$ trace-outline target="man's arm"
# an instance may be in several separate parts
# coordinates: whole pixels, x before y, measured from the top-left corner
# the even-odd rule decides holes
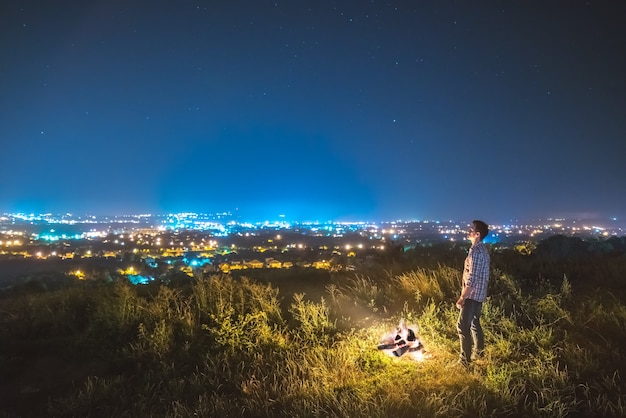
[[[463,288],[460,296],[456,303],[457,308],[460,309],[464,306],[465,300],[468,296],[469,290],[469,286],[471,286],[473,282],[473,277],[474,271],[473,273],[474,258],[475,254],[474,253],[473,248],[470,248],[467,260],[469,260],[468,273],[469,277],[467,279],[467,283],[463,282]]]
[[[463,307],[466,299],[467,298],[468,288],[469,287],[465,286],[463,288],[460,296],[456,303],[457,308],[460,309]]]

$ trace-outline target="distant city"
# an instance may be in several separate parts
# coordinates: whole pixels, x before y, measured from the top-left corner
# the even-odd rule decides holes
[[[7,213],[0,215],[0,232],[6,238],[1,246],[6,244],[15,233],[29,242],[41,240],[52,241],[71,239],[91,239],[117,233],[140,231],[157,233],[167,231],[203,231],[210,236],[224,237],[270,230],[291,230],[313,235],[339,237],[351,233],[356,233],[369,239],[375,239],[392,236],[397,240],[412,242],[421,242],[434,239],[454,241],[465,238],[470,221],[440,220],[404,220],[372,222],[355,222],[325,221],[307,222],[289,221],[280,215],[278,220],[252,223],[240,219],[236,213],[229,211],[209,214],[188,212],[167,214],[142,214],[106,216],[63,214],[41,214]],[[597,220],[554,218],[546,218],[522,222],[515,222],[499,225],[491,225],[490,242],[505,242],[531,239],[536,241],[555,234],[586,237],[626,236],[626,227],[616,218]]]
[[[101,216],[10,213],[0,215],[0,261],[16,262],[13,273],[5,268],[3,280],[13,279],[36,264],[40,272],[47,269],[42,260],[61,262],[72,260],[61,267],[67,273],[84,279],[86,272],[79,270],[81,260],[113,260],[119,274],[140,282],[155,279],[149,275],[161,266],[193,276],[199,272],[229,272],[246,269],[273,268],[354,269],[359,262],[368,258],[388,255],[394,251],[407,251],[419,246],[427,246],[445,242],[466,242],[469,221],[420,220],[380,222],[291,222],[284,219],[259,223],[251,223],[240,220],[231,211],[212,214],[190,213]],[[595,220],[547,218],[529,223],[490,225],[491,231],[485,241],[493,245],[511,247],[523,242],[537,242],[556,234],[590,239],[603,239],[626,236],[626,230],[617,219]]]
[[[232,212],[208,214],[186,212],[161,215],[146,214],[130,215],[102,216],[64,214],[60,215],[46,214],[3,214],[0,218],[0,254],[6,254],[9,249],[18,249],[26,245],[85,240],[96,241],[119,235],[114,241],[121,246],[134,242],[136,237],[141,243],[162,244],[160,236],[173,233],[177,235],[184,231],[193,235],[200,234],[206,238],[214,238],[224,241],[243,236],[247,237],[282,231],[297,237],[325,237],[344,242],[349,237],[352,242],[341,245],[353,245],[357,248],[364,248],[369,246],[380,247],[380,242],[393,241],[407,247],[439,241],[457,241],[466,239],[469,222],[429,220],[374,222],[293,222],[282,220],[251,223],[239,220]],[[537,241],[556,234],[586,238],[618,236],[626,235],[626,229],[614,219],[588,221],[580,219],[547,218],[529,223],[498,225],[490,225],[491,230],[486,242],[503,244],[529,240]],[[191,243],[176,242],[192,248]],[[297,241],[286,245],[298,245]],[[127,235],[126,241],[119,237]]]

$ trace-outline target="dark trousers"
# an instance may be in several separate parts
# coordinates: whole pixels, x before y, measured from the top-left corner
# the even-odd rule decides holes
[[[472,351],[476,354],[480,355],[484,350],[484,334],[480,323],[480,319],[482,308],[482,303],[471,299],[466,299],[463,307],[460,311],[457,327],[460,339],[461,359],[467,362],[471,360]]]

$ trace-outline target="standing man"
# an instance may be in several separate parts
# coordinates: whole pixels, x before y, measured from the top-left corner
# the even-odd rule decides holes
[[[472,244],[464,263],[463,278],[463,287],[456,305],[460,310],[457,326],[460,340],[460,356],[459,363],[465,366],[469,365],[473,353],[474,358],[481,357],[484,352],[484,336],[480,321],[482,303],[486,298],[489,279],[490,263],[490,258],[488,250],[482,241],[489,231],[487,224],[479,220],[474,220],[468,234],[468,238]]]

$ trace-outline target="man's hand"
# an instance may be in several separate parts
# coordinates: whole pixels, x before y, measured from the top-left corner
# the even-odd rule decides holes
[[[462,297],[459,297],[459,298],[456,303],[456,305],[458,309],[462,309],[464,305],[465,301],[466,300]]]

